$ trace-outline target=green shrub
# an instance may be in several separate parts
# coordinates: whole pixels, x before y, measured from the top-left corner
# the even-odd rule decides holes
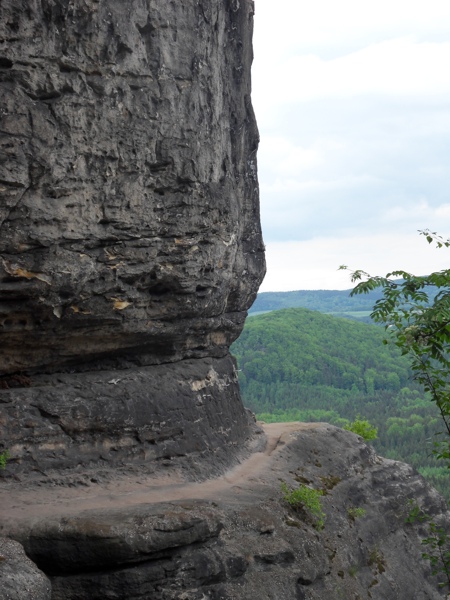
[[[422,553],[422,558],[430,562],[432,575],[440,575],[444,577],[445,581],[439,583],[439,587],[446,587],[450,588],[450,536],[443,527],[434,522],[433,518],[419,507],[417,503],[411,500],[410,505],[411,509],[406,519],[406,523],[423,523],[428,530],[428,534],[420,543],[428,549]]]
[[[314,523],[314,527],[319,530],[323,529],[325,520],[325,514],[323,511],[320,497],[323,495],[322,490],[316,490],[306,485],[302,484],[297,489],[289,489],[286,483],[282,481],[281,488],[284,495],[284,500],[292,507],[297,510],[303,511],[310,515]]]
[[[381,551],[375,546],[371,551],[368,558],[368,566],[373,566],[377,569],[379,574],[382,574],[386,569],[386,562],[384,557]]]
[[[352,432],[362,437],[365,441],[369,441],[373,440],[377,438],[378,430],[370,424],[368,420],[363,419],[358,415],[353,422],[348,424],[344,426],[344,429]]]
[[[7,461],[9,457],[10,456],[8,451],[6,449],[4,452],[0,453],[0,469],[4,469],[6,466]]]
[[[366,510],[364,508],[358,507],[352,507],[348,508],[347,512],[349,519],[353,521],[357,519],[358,518],[362,517],[366,514]]]

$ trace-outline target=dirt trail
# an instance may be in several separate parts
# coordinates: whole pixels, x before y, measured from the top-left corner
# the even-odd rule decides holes
[[[59,487],[47,487],[28,489],[22,484],[23,488],[16,487],[12,490],[0,490],[0,521],[4,523],[8,521],[26,521],[41,517],[64,515],[69,516],[91,509],[108,508],[118,508],[131,505],[164,502],[187,499],[206,499],[222,497],[226,494],[239,495],[247,488],[264,481],[264,475],[272,470],[277,452],[285,443],[291,434],[302,430],[314,428],[321,424],[301,422],[263,425],[267,440],[265,451],[252,454],[249,458],[220,477],[199,483],[186,483],[175,477],[123,477],[108,485],[95,484],[87,488]]]

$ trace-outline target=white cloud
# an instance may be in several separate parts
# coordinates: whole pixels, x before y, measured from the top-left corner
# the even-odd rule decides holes
[[[424,39],[428,39],[428,35],[448,32],[448,24],[450,20],[450,5],[447,0],[427,0],[426,4],[421,0],[377,0],[377,2],[363,2],[359,0],[314,0],[314,2],[300,2],[296,0],[278,0],[275,11],[273,0],[256,0],[255,31],[255,40],[261,47],[260,57],[277,61],[280,56],[300,51],[304,52],[312,48],[326,49],[330,47],[337,48],[341,43],[366,45],[380,39],[406,35],[413,31]]]
[[[272,0],[256,0],[254,84],[253,98],[261,136],[261,143],[258,157],[263,230],[266,241],[269,272],[262,289],[297,289],[331,287],[335,277],[346,277],[324,262],[324,251],[334,260],[343,252],[345,237],[350,241],[354,257],[359,255],[366,241],[372,240],[377,252],[372,249],[373,265],[384,256],[393,259],[405,247],[414,257],[415,231],[428,227],[445,235],[450,232],[450,74],[450,2],[438,0],[380,0],[376,3],[365,3],[360,0],[317,0],[308,3],[295,0],[279,0],[275,11]],[[301,265],[302,256],[307,256],[307,265]],[[385,271],[395,267],[386,263]]]
[[[361,184],[375,184],[380,180],[370,175],[344,175],[337,179],[332,179],[328,180],[322,179],[296,179],[290,178],[286,179],[276,178],[271,184],[262,184],[261,189],[263,193],[276,193],[278,194],[288,192],[334,191],[338,190],[355,188],[361,186]]]
[[[300,171],[307,170],[320,165],[323,163],[323,154],[319,144],[309,147],[304,147],[280,136],[265,136],[264,147],[268,149],[267,155],[259,153],[259,165],[285,175],[296,174]],[[267,164],[263,165],[266,157]]]
[[[432,207],[426,199],[424,199],[417,203],[409,206],[395,206],[387,210],[382,217],[383,221],[394,224],[400,222],[403,226],[407,223],[414,222],[417,224],[424,223],[433,223],[438,226],[450,228],[450,204],[447,203]]]
[[[267,93],[265,78],[259,78],[256,66],[254,87],[258,111],[268,111],[275,105],[279,106],[286,103],[312,101],[319,98],[336,97],[348,97],[367,94],[382,94],[390,96],[406,95],[425,96],[450,93],[450,78],[448,74],[448,65],[450,61],[450,43],[419,43],[411,37],[388,40],[368,46],[357,51],[331,60],[325,60],[316,55],[309,54],[295,55],[286,58],[272,74],[271,88],[275,91]],[[260,93],[262,85],[266,89],[266,93]],[[281,95],[277,94],[280,90],[284,90]]]
[[[343,238],[333,237],[299,241],[274,242],[267,245],[268,273],[259,291],[284,291],[304,289],[348,289],[352,287],[349,272],[337,270],[342,263],[353,269],[362,269],[373,275],[385,275],[391,271],[401,269],[419,275],[448,268],[450,258],[448,249],[438,250],[428,244],[424,238],[415,232],[408,234],[399,234],[395,236],[388,234],[362,235]]]

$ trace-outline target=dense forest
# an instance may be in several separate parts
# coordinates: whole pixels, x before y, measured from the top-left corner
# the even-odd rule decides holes
[[[341,426],[361,415],[378,428],[378,439],[372,443],[382,456],[411,463],[450,500],[450,485],[447,469],[438,463],[432,453],[436,436],[442,429],[441,419],[437,408],[414,382],[407,361],[395,346],[382,344],[386,334],[383,328],[374,325],[359,323],[302,308],[291,308],[248,317],[243,333],[231,348],[238,361],[240,381],[244,404],[256,413],[258,418],[267,422],[280,421],[324,421]]]
[[[346,290],[302,290],[283,292],[263,292],[258,294],[256,299],[249,312],[252,316],[275,310],[287,308],[307,308],[335,316],[340,316],[366,323],[373,323],[370,316],[376,301],[382,298],[382,289],[376,289],[366,294],[351,296],[351,289]],[[431,299],[437,293],[438,289],[431,285],[428,290]]]
[[[249,312],[251,314],[259,313],[287,308],[297,308],[302,307],[326,313],[334,313],[363,312],[368,313],[372,311],[375,301],[381,298],[382,294],[380,290],[375,290],[369,294],[350,297],[351,290],[297,290],[299,291],[277,292],[262,292],[258,294],[254,303]]]

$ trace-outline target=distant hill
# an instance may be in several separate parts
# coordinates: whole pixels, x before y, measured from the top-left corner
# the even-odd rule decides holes
[[[266,421],[325,421],[342,426],[346,420],[352,420],[359,414],[379,428],[379,439],[373,443],[381,455],[408,462],[417,468],[450,499],[450,483],[447,469],[439,467],[435,458],[431,455],[433,435],[443,429],[437,408],[413,381],[407,359],[401,356],[397,346],[382,344],[386,333],[382,327],[354,322],[302,308],[292,308],[256,315],[247,319],[243,332],[230,349],[238,361],[240,382],[244,404],[256,413],[259,418]]]
[[[306,308],[328,314],[373,324],[370,316],[376,301],[382,297],[382,289],[377,289],[366,294],[350,296],[352,289],[346,290],[302,290],[283,292],[262,292],[258,294],[256,299],[249,311],[249,315],[255,315],[288,308]],[[438,290],[434,286],[427,289],[431,297],[434,297]]]
[[[375,290],[367,294],[350,297],[351,288],[347,290],[303,290],[284,292],[265,292],[259,293],[254,303],[249,311],[249,314],[258,314],[270,311],[288,308],[306,308],[324,313],[331,313],[346,317],[363,319],[370,322],[369,314],[372,312],[374,304],[382,295],[381,289]]]

